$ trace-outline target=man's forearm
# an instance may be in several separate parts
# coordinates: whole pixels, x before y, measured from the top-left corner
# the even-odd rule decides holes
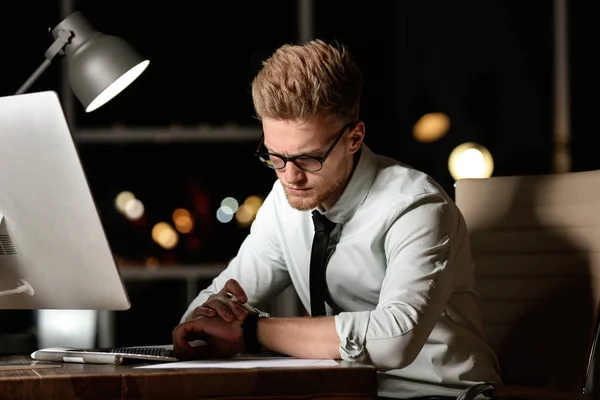
[[[335,327],[334,317],[322,317],[316,318],[301,317],[297,318],[270,318],[258,319],[257,334],[259,342],[269,350],[279,353],[300,358],[313,358],[340,359],[340,340]]]

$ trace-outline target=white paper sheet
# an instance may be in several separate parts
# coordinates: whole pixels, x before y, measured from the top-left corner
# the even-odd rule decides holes
[[[338,366],[339,364],[335,360],[323,359],[307,359],[285,358],[276,358],[270,357],[268,358],[237,359],[219,360],[201,360],[178,362],[146,365],[134,368],[153,369],[159,369],[206,368],[230,368],[239,369],[262,368],[277,368],[294,367],[298,368]]]

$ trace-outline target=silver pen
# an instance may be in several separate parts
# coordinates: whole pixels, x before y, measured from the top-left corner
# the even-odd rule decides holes
[[[236,296],[231,293],[227,293],[227,296],[231,301],[236,303],[242,306],[246,311],[258,314],[259,319],[260,318],[269,318],[270,314],[266,312],[260,310],[255,307],[253,307],[246,303],[242,303],[238,300]]]

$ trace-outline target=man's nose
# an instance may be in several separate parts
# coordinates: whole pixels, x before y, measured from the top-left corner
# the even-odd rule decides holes
[[[292,162],[287,162],[284,171],[284,178],[287,183],[291,184],[296,183],[302,181],[305,177],[304,171],[299,168]]]

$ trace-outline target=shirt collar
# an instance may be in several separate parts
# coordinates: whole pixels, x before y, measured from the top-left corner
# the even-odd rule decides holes
[[[377,173],[377,160],[375,154],[363,143],[359,160],[343,193],[336,203],[329,209],[323,213],[329,220],[339,224],[343,224],[350,219],[357,209],[365,200],[371,188]]]

